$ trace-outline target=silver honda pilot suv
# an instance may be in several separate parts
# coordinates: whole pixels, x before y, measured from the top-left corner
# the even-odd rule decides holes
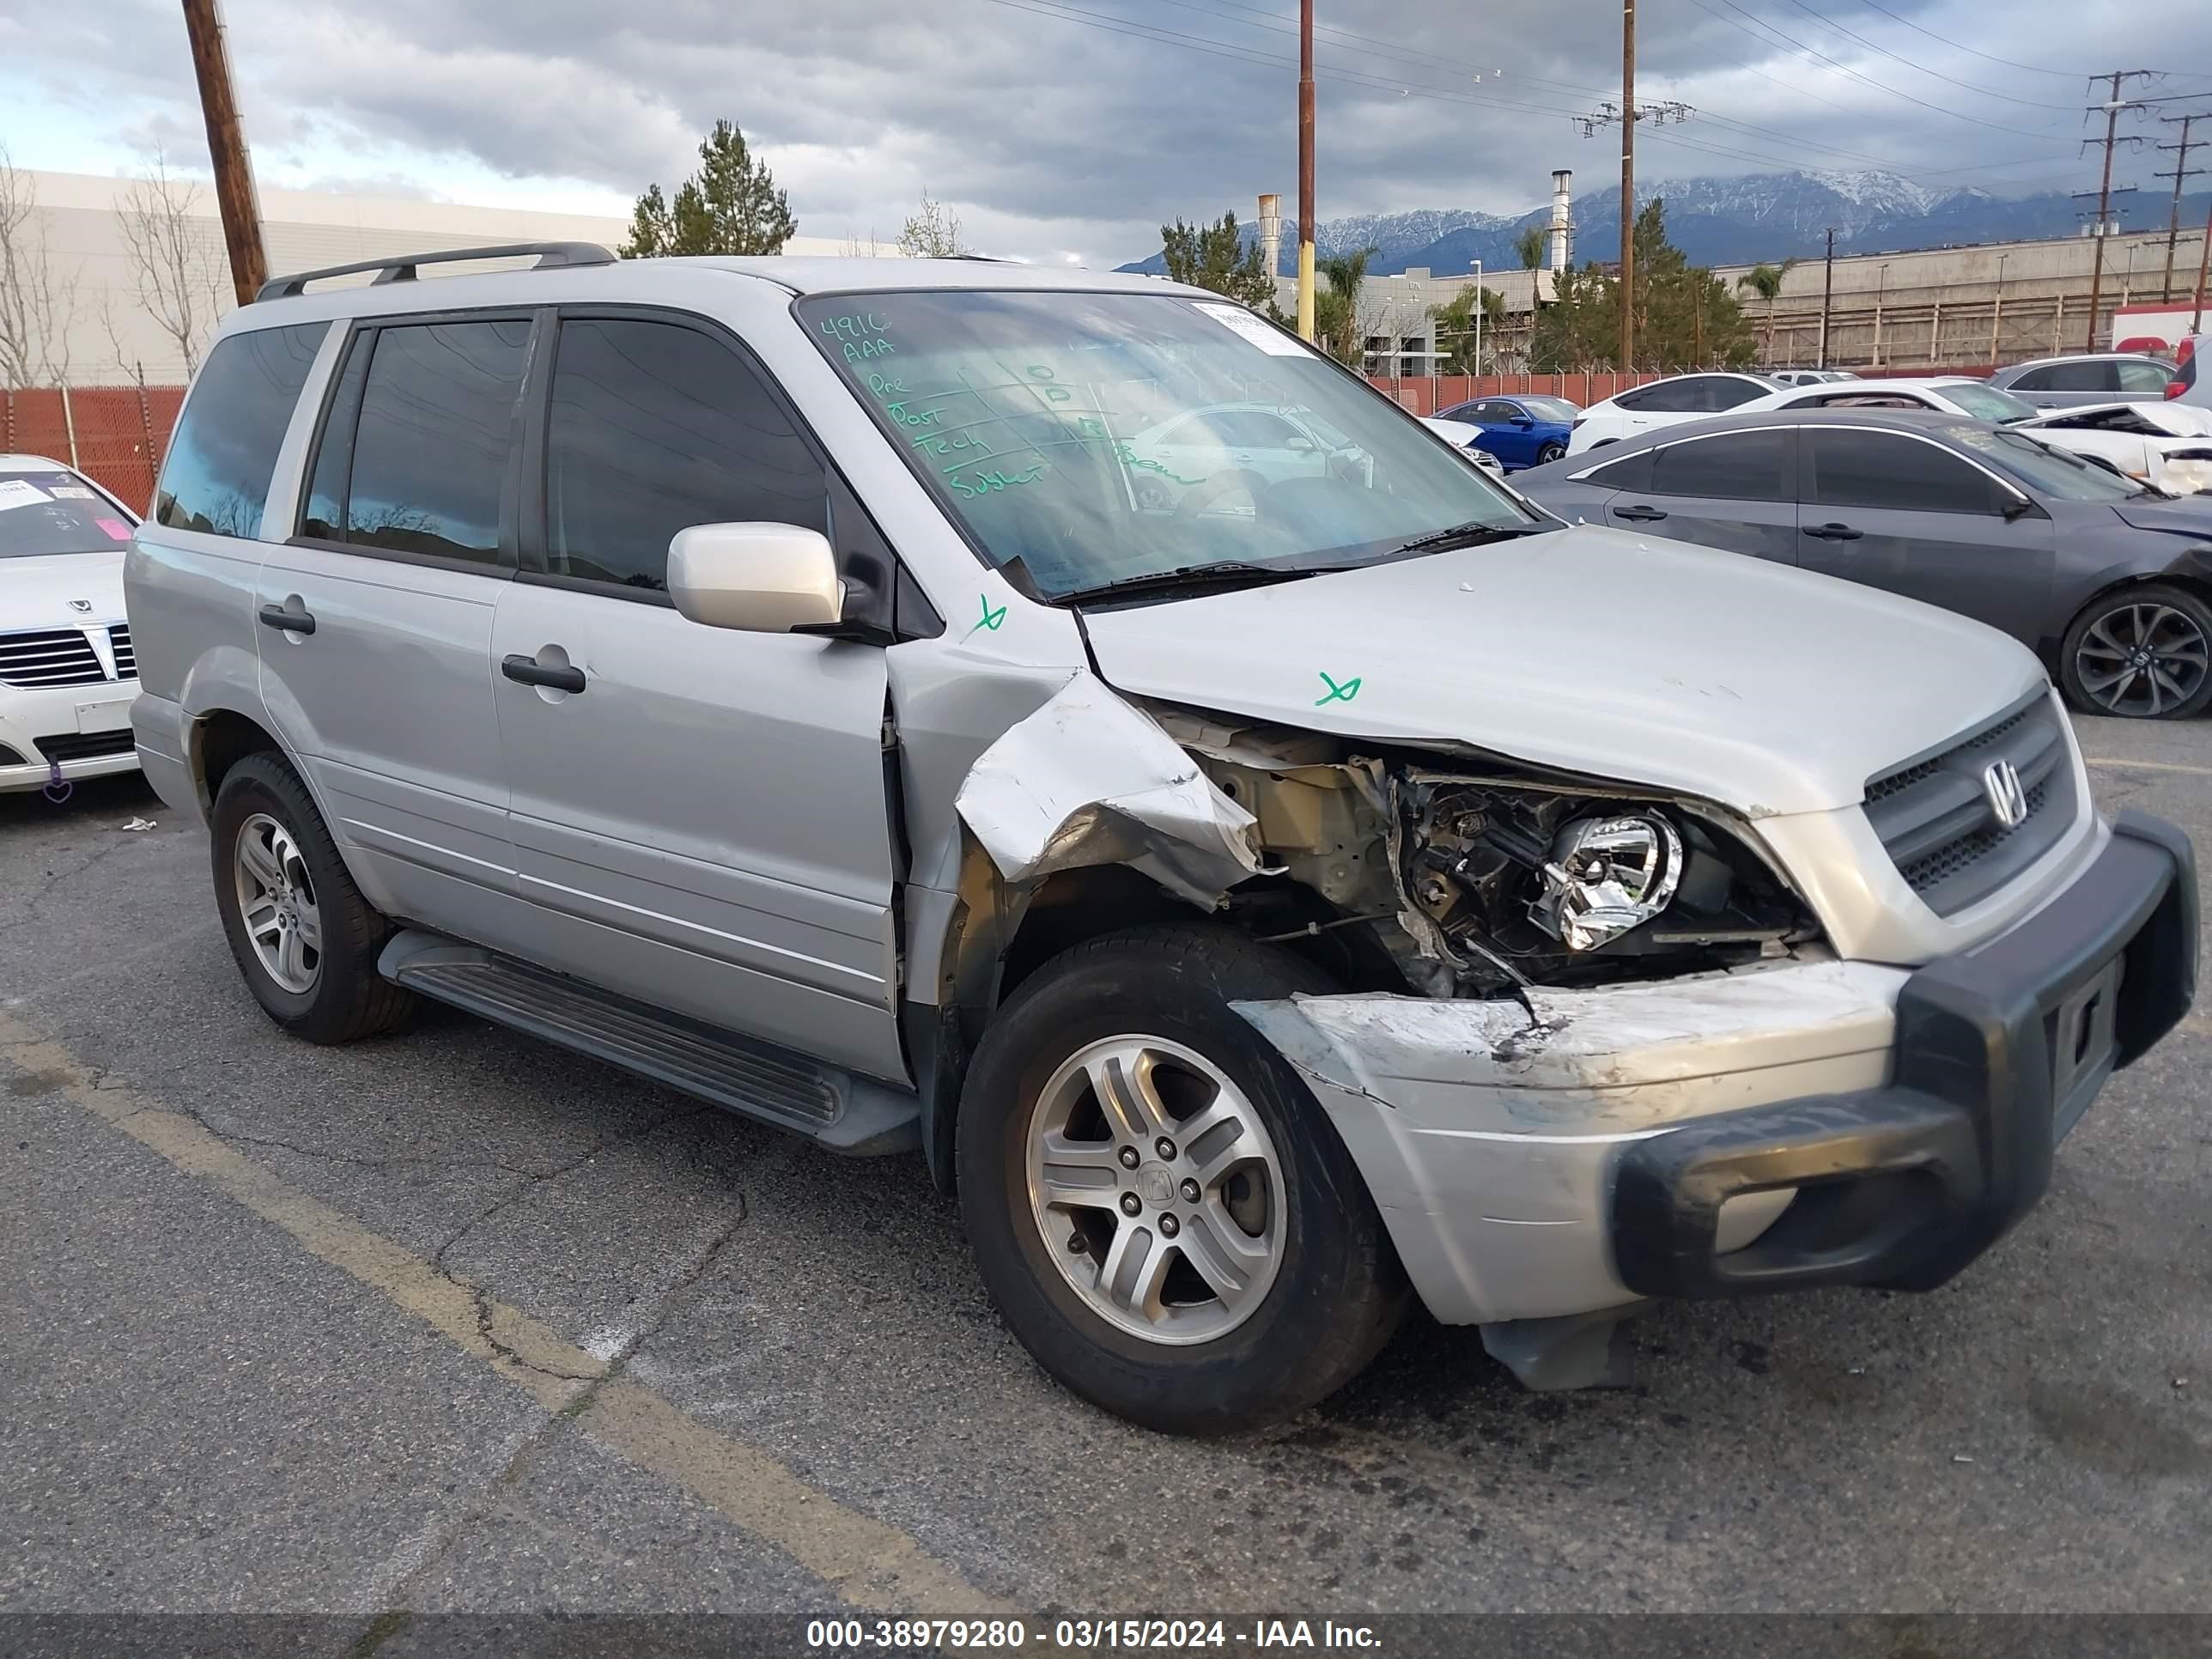
[[[167,801],[208,822],[216,904],[246,985],[277,1024],[317,1043],[389,1031],[430,997],[856,1155],[911,1152],[959,1202],[983,1277],[1011,1328],[1068,1388],[1139,1423],[1185,1432],[1240,1429],[1303,1409],[1359,1371],[1415,1296],[1540,1388],[1602,1381],[1614,1325],[1643,1301],[1843,1284],[1928,1289],[1954,1276],[2037,1200],[2060,1142],[2105,1082],[2176,1024],[2193,994],[2196,886],[2187,840],[2149,817],[2099,817],[2068,722],[2033,655],[1988,628],[1865,588],[1681,544],[1559,522],[1471,466],[1395,404],[1244,307],[1160,281],[970,262],[612,258],[594,246],[547,245],[532,268],[421,279],[460,252],[393,261],[367,287],[284,277],[227,322],[197,379],[126,574],[139,665],[137,754]]]

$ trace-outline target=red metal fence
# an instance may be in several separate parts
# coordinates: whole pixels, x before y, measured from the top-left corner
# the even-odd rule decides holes
[[[1637,386],[1666,377],[1657,374],[1593,371],[1552,374],[1532,374],[1413,377],[1370,375],[1370,382],[1417,415],[1431,415],[1435,410],[1478,398],[1519,393],[1561,397],[1583,408]]]
[[[183,386],[110,387],[0,391],[0,453],[27,453],[69,462],[143,514],[150,504],[155,477],[185,393]]]

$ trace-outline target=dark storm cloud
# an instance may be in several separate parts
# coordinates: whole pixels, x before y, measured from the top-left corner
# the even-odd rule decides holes
[[[726,115],[769,153],[808,234],[892,234],[923,187],[958,208],[975,240],[1000,251],[1047,258],[1070,248],[1102,261],[1145,252],[1163,216],[1249,210],[1255,191],[1296,188],[1291,0],[1073,0],[1087,21],[1032,0],[901,6],[881,0],[799,0],[736,8],[719,0],[229,0],[228,14],[258,150],[271,155],[360,143],[472,162],[518,179],[579,179],[624,195],[684,172],[701,131]],[[1820,9],[1895,58],[1850,40],[1786,0],[1654,0],[1643,9],[1639,94],[1696,105],[1696,119],[1640,133],[1645,179],[1780,167],[1891,167],[1911,177],[2005,190],[2077,180],[2081,82],[1979,60],[1844,0]],[[1587,186],[1613,174],[1618,146],[1608,134],[1585,139],[1571,118],[1618,92],[1620,9],[1610,0],[1566,0],[1504,12],[1453,0],[1322,0],[1322,213],[1326,216],[1436,205],[1519,211],[1542,198],[1552,167],[1576,167]],[[51,97],[124,110],[125,123],[193,125],[180,28],[169,0],[109,0],[0,40]],[[2017,0],[1995,45],[1981,0],[1892,9],[1951,39],[2042,65],[2101,64],[2124,16],[2126,37],[2212,59],[2197,0]],[[1109,22],[1189,37],[1139,39],[1100,25]]]

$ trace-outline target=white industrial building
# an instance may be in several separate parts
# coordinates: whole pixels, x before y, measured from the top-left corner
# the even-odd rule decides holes
[[[18,169],[14,180],[37,204],[15,240],[43,263],[56,324],[41,355],[49,372],[32,378],[82,386],[178,383],[234,298],[213,187],[205,181],[172,178],[167,191],[172,211],[157,214],[167,246],[151,276],[131,256],[132,214],[162,199],[151,186],[131,179]],[[271,275],[410,252],[503,243],[578,240],[616,246],[628,236],[628,222],[620,218],[358,194],[264,188],[259,192],[266,259]],[[786,247],[793,254],[837,255],[849,251],[842,241],[797,236]]]

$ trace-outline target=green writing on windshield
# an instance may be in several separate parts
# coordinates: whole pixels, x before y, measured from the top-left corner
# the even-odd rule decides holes
[[[939,421],[941,411],[935,409],[919,410],[911,410],[903,401],[896,401],[886,404],[886,410],[897,422],[908,427],[920,427],[933,424]]]
[[[1201,479],[1184,477],[1174,472],[1164,464],[1155,459],[1138,456],[1127,442],[1115,445],[1115,456],[1127,468],[1157,473],[1176,483],[1188,487],[1205,482]]]
[[[946,435],[921,434],[912,439],[913,444],[928,456],[937,457],[965,450],[975,450],[985,456],[994,456],[998,453],[979,436],[966,431]]]
[[[972,474],[964,479],[956,473],[946,479],[949,486],[965,500],[1033,483],[1045,472],[1045,464],[1039,459],[1024,471],[1012,475],[996,471]]]

